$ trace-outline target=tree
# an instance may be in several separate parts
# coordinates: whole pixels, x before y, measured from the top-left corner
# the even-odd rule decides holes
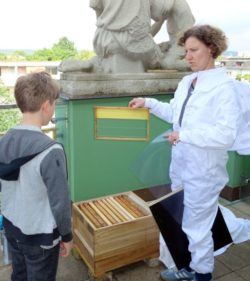
[[[32,54],[26,57],[28,61],[59,61],[70,58],[74,58],[77,54],[77,51],[75,47],[74,48],[74,43],[67,39],[67,37],[62,37],[58,42],[53,45],[52,49],[48,49],[46,48],[39,50],[36,51]]]
[[[70,58],[74,58],[77,54],[77,51],[75,47],[73,42],[67,39],[67,37],[64,37],[60,38],[58,43],[54,44],[52,48],[53,56],[53,60],[62,60]]]
[[[43,48],[45,49],[41,49],[36,51],[32,54],[27,56],[26,59],[30,61],[49,61],[53,60],[53,51],[51,49]]]

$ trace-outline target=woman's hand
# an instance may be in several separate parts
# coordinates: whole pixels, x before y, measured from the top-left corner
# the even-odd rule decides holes
[[[180,141],[179,138],[179,132],[175,131],[172,132],[168,133],[167,133],[165,137],[166,137],[169,142],[173,145],[175,145]]]
[[[135,98],[131,100],[128,105],[130,108],[140,108],[145,106],[145,99],[143,98]]]

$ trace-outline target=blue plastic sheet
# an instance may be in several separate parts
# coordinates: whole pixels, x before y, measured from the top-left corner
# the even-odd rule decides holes
[[[0,215],[0,230],[3,230],[3,217],[4,216]]]
[[[132,165],[132,169],[134,173],[143,184],[149,187],[168,184],[170,183],[169,173],[169,169],[171,158],[171,145],[164,136],[172,130],[168,130],[158,136],[151,141],[145,148]]]

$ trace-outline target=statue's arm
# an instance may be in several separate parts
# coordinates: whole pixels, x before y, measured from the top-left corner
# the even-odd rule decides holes
[[[159,20],[154,22],[152,26],[151,27],[151,33],[153,37],[159,32],[165,20],[163,17]]]

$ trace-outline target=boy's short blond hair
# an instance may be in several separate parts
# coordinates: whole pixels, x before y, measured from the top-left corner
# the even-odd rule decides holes
[[[17,105],[22,113],[29,112],[36,112],[40,109],[42,104],[47,100],[49,100],[51,104],[59,97],[59,86],[55,80],[51,76],[49,73],[43,71],[39,72],[32,73],[19,77],[16,82],[14,92],[15,97]]]

